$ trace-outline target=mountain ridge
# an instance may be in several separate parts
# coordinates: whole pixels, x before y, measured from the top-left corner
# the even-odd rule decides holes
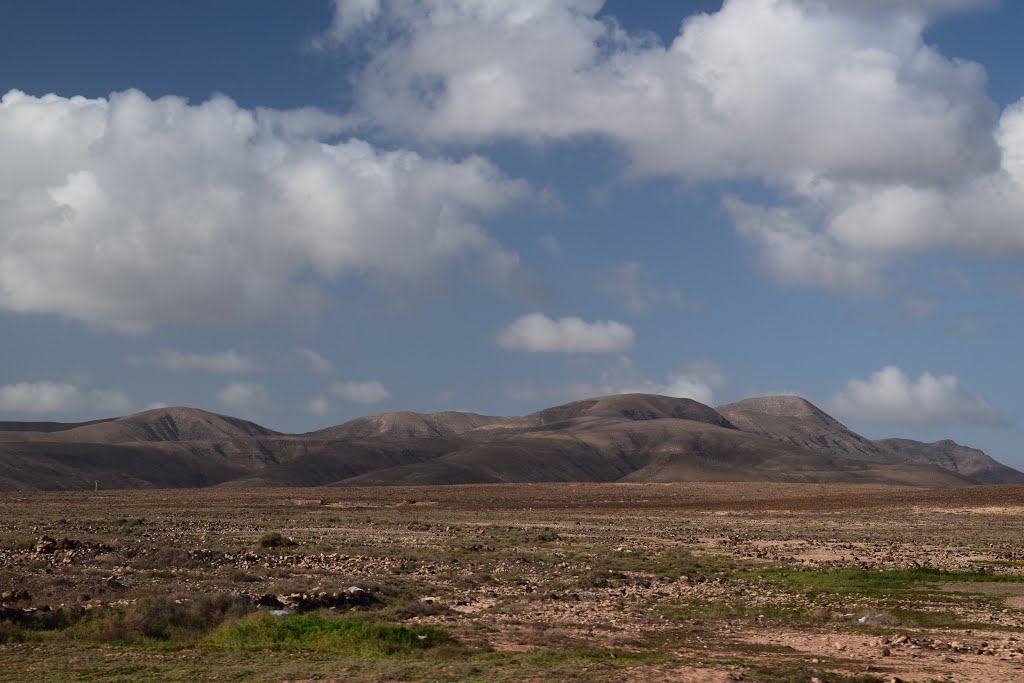
[[[394,485],[562,481],[784,481],[830,483],[879,483],[939,487],[1024,482],[1024,475],[978,451],[944,439],[929,445],[907,439],[866,440],[804,398],[789,396],[757,397],[713,408],[692,400],[648,394],[623,394],[582,399],[515,418],[454,411],[423,413],[404,411],[365,416],[306,434],[283,434],[246,420],[186,407],[161,408],[90,423],[0,423],[0,489],[48,489],[104,487]]]

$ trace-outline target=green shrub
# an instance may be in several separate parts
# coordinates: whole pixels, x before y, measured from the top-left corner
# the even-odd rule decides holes
[[[259,539],[259,545],[263,548],[277,548],[297,545],[295,541],[285,536],[278,532],[268,532]]]
[[[263,613],[218,628],[206,641],[211,649],[239,651],[276,650],[308,650],[368,658],[409,654],[443,645],[452,645],[456,642],[442,629],[424,626],[409,627],[379,622],[364,618],[329,616],[317,613],[284,617],[273,616]]]
[[[229,620],[236,619],[255,610],[251,603],[238,597],[227,595],[198,596],[195,600],[179,600],[169,597],[157,597],[143,599],[123,609],[111,609],[86,620],[79,627],[80,634],[90,640],[105,642],[137,643],[147,640],[185,642],[200,639],[211,630]]]
[[[20,625],[7,621],[0,621],[0,645],[10,643],[19,643],[26,641],[26,634]]]

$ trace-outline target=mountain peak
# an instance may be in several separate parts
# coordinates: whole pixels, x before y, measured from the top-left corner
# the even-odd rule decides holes
[[[768,436],[777,440],[811,450],[828,452],[877,462],[886,460],[887,454],[877,445],[858,435],[802,397],[791,395],[776,395],[749,398],[734,403],[718,406],[717,410],[740,429]]]
[[[274,431],[245,420],[193,408],[177,406],[153,409],[125,416],[109,421],[78,427],[62,433],[61,440],[76,439],[85,442],[107,442],[114,443],[160,441],[187,441],[276,435]]]
[[[526,419],[546,425],[584,418],[624,419],[638,421],[661,419],[681,419],[702,422],[726,428],[733,428],[732,424],[724,417],[713,409],[694,400],[653,394],[634,393],[602,396],[578,401],[551,408],[529,415]]]
[[[796,395],[768,395],[770,396],[753,397],[717,407],[720,409],[743,410],[761,413],[781,417],[813,417],[833,419],[807,399]]]
[[[311,433],[315,438],[332,439],[400,438],[409,439],[432,438],[449,438],[480,427],[502,422],[503,418],[487,416],[474,413],[451,411],[428,413],[420,413],[409,411],[400,411],[371,415],[357,418],[348,422]]]

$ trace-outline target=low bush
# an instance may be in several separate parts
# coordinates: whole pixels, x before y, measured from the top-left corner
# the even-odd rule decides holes
[[[455,645],[456,641],[442,629],[425,626],[409,627],[379,622],[371,619],[348,616],[342,617],[318,613],[281,617],[263,613],[220,627],[211,634],[206,643],[211,649],[237,651],[280,650],[308,650],[368,658],[408,654],[445,645]]]
[[[26,634],[20,625],[7,621],[0,621],[0,645],[11,643],[17,643],[26,641]]]
[[[296,542],[278,532],[268,532],[259,539],[259,546],[262,548],[274,548],[295,546]]]
[[[211,630],[227,621],[236,619],[252,612],[256,608],[248,601],[231,595],[210,595],[188,600],[165,597],[146,598],[124,608],[112,608],[82,621],[77,628],[78,634],[87,639],[105,642],[136,643],[148,640],[186,642],[202,638]]]

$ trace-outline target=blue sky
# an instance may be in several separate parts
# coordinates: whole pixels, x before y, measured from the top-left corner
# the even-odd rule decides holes
[[[13,0],[0,9],[6,36],[0,51],[0,289],[0,419],[73,420],[181,403],[245,417],[284,431],[306,431],[375,411],[460,409],[515,415],[593,394],[651,390],[719,404],[762,393],[799,392],[869,437],[954,438],[1022,467],[1018,358],[1024,281],[1024,106],[1019,78],[1024,7],[978,0],[742,0],[695,2],[417,0],[413,1],[95,3]]]

